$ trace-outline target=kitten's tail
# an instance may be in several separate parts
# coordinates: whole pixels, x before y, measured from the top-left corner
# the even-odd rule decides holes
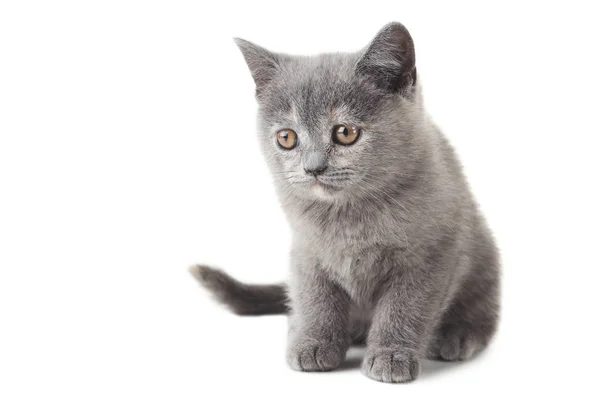
[[[218,301],[224,304],[236,314],[241,315],[252,315],[285,314],[289,310],[287,305],[288,299],[284,285],[254,285],[241,283],[222,271],[205,266],[197,265],[189,269],[190,273],[205,287],[213,294]]]

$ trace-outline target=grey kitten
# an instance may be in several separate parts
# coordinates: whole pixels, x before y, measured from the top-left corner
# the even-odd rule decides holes
[[[290,286],[279,285],[245,285],[217,270],[204,266],[192,267],[192,273],[225,304],[240,315],[289,313],[289,344],[286,356],[291,368],[302,371],[328,371],[340,365],[351,343],[367,344],[361,370],[370,378],[385,382],[413,381],[420,373],[420,357],[452,361],[469,359],[482,350],[490,341],[496,329],[499,311],[499,259],[493,239],[471,194],[452,147],[424,111],[415,65],[415,53],[411,35],[401,23],[391,23],[382,29],[364,51],[348,54],[339,53],[305,57],[276,54],[243,40],[237,40],[254,79],[259,107],[258,132],[263,153],[275,180],[277,192],[293,232]]]

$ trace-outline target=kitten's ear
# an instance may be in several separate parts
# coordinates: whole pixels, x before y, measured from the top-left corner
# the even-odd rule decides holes
[[[413,87],[416,83],[416,73],[414,44],[411,35],[403,25],[397,22],[392,22],[381,29],[376,36],[364,51],[356,65],[356,73],[371,80],[385,91],[411,93]]]
[[[259,94],[266,84],[274,77],[277,72],[279,67],[280,57],[276,54],[271,52],[266,49],[245,40],[236,37],[234,40],[241,51],[250,70],[256,86],[256,93]]]

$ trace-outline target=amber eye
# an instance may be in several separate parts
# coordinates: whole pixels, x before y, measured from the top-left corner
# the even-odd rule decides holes
[[[291,150],[296,146],[297,142],[297,135],[294,130],[289,129],[285,129],[277,132],[277,141],[279,145],[283,148],[287,150]]]
[[[333,129],[333,140],[337,143],[344,145],[350,145],[355,143],[359,137],[360,133],[359,129],[357,127],[344,125],[336,125]]]

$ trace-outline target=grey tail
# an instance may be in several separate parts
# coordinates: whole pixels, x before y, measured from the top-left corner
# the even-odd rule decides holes
[[[197,265],[189,269],[190,273],[206,288],[214,295],[217,300],[225,305],[236,314],[241,315],[252,315],[285,314],[289,310],[287,305],[288,299],[284,285],[265,285],[245,284],[238,281],[222,271],[207,266]]]

